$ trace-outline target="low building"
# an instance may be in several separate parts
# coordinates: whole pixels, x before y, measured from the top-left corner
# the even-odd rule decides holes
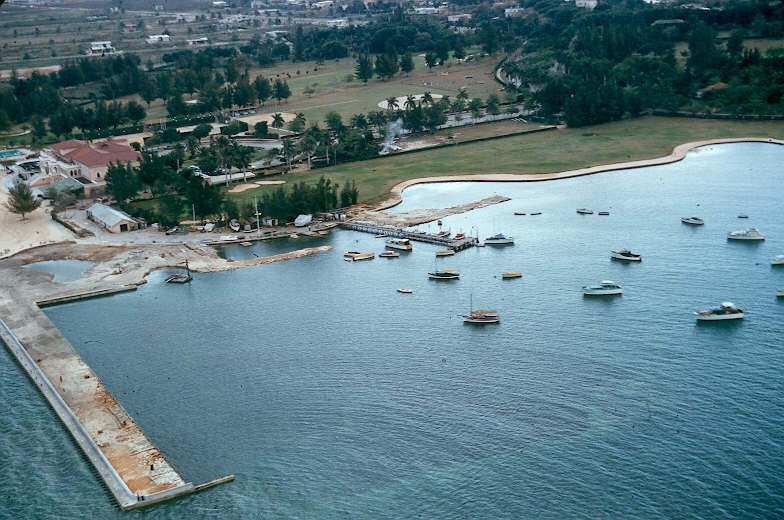
[[[170,35],[166,34],[159,34],[157,35],[149,35],[146,39],[146,43],[151,44],[166,43],[171,41]]]
[[[138,229],[140,221],[121,211],[100,203],[96,203],[87,209],[87,218],[98,224],[105,230],[109,232],[116,233],[130,231]]]
[[[67,140],[52,145],[40,154],[39,163],[42,174],[53,176],[60,176],[74,178],[83,184],[87,191],[105,184],[105,179],[109,164],[114,163],[137,162],[142,155],[123,140],[114,140],[92,143],[80,140]]]
[[[194,39],[188,39],[186,43],[190,46],[205,46],[209,44],[209,39],[206,37],[202,37]]]
[[[519,7],[512,8],[504,8],[504,17],[524,17],[526,14],[526,9]]]
[[[447,18],[448,22],[453,23],[470,22],[472,18],[471,14],[464,13],[462,14],[449,15]]]
[[[100,56],[117,53],[117,51],[112,45],[112,41],[95,41],[90,43],[90,48],[87,54],[95,56]]]

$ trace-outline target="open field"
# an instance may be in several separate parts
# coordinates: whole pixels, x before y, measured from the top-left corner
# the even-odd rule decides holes
[[[784,138],[784,122],[778,121],[749,122],[652,117],[581,128],[552,131],[438,149],[353,163],[283,176],[289,182],[314,181],[323,175],[342,185],[352,179],[356,181],[362,202],[377,202],[385,198],[392,186],[404,180],[430,176],[463,175],[498,173],[550,173],[604,164],[654,158],[669,154],[675,146],[687,142],[726,137],[763,137]],[[244,191],[234,200],[248,200],[270,188]]]
[[[270,68],[251,69],[251,77],[260,74],[273,80],[279,77],[287,80],[292,92],[292,97],[280,104],[279,109],[286,112],[304,113],[308,121],[323,123],[326,114],[331,111],[339,112],[345,121],[355,114],[379,110],[378,103],[389,97],[429,92],[453,97],[464,87],[470,96],[485,99],[491,92],[499,92],[500,86],[492,79],[492,69],[501,56],[488,56],[463,63],[458,63],[452,60],[443,66],[428,70],[421,56],[414,56],[415,68],[410,74],[400,74],[387,81],[374,79],[364,84],[354,78],[355,59],[349,57],[318,65],[313,62],[283,63]],[[272,100],[266,103],[266,108],[274,110],[276,103]],[[306,89],[312,90],[310,94],[305,94]],[[352,81],[345,81],[351,75]]]

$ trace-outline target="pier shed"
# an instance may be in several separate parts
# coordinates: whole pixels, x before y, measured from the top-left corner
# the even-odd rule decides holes
[[[94,203],[87,211],[87,217],[98,224],[108,232],[117,233],[139,229],[139,221],[127,214],[121,211],[100,203]]]

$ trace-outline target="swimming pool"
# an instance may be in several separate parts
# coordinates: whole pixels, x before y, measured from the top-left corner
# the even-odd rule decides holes
[[[10,150],[0,150],[0,158],[8,157],[16,155],[20,155],[22,154],[21,150],[17,149],[12,149]]]

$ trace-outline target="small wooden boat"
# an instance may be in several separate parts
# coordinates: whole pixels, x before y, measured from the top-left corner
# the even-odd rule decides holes
[[[502,279],[511,279],[523,277],[521,272],[513,271],[509,271],[507,272],[503,272],[502,275]]]
[[[463,233],[457,233],[454,237],[455,240],[461,240],[465,238],[467,236]]]
[[[740,214],[739,216],[738,214],[738,218],[742,219],[746,219],[749,218],[748,215],[744,214]]]
[[[356,255],[358,255],[362,253],[358,251],[346,251],[343,256],[347,258],[350,258]]]
[[[526,212],[516,212],[518,211],[514,212],[514,215],[521,216],[522,216],[526,215]]]
[[[413,291],[411,289],[405,288],[399,288],[398,287],[397,292],[405,294],[411,294]]]
[[[185,263],[186,273],[176,273],[168,276],[165,280],[166,283],[180,283],[180,284],[189,282],[192,280],[192,276],[189,267],[188,261],[186,259]]]
[[[373,253],[361,253],[351,257],[351,260],[354,261],[371,260],[375,258],[375,254]]]
[[[453,280],[459,278],[459,272],[452,270],[442,270],[441,271],[437,270],[428,273],[428,278],[436,280]]]
[[[444,250],[440,250],[436,251],[435,255],[438,257],[449,256],[455,255],[455,251],[451,249],[446,249]]]
[[[379,257],[388,258],[397,258],[401,255],[397,252],[395,251],[385,251],[381,253],[380,252]]]
[[[535,212],[531,212],[530,215],[533,216],[541,215],[542,213],[541,211],[537,211]]]

